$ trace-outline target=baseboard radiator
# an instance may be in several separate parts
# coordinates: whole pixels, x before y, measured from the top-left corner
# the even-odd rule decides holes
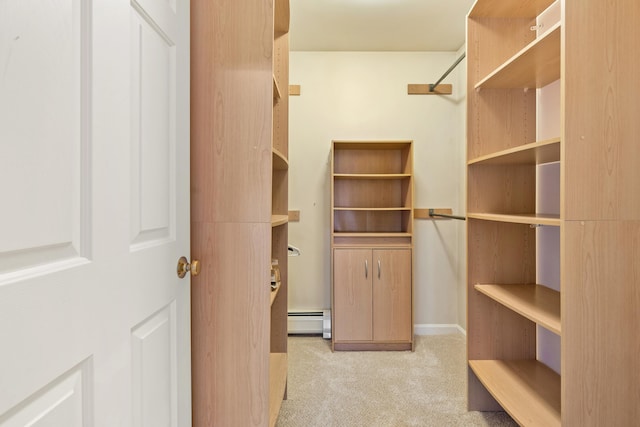
[[[299,334],[322,334],[324,338],[331,338],[331,310],[322,310],[320,311],[293,311],[288,313],[288,333],[292,335]]]

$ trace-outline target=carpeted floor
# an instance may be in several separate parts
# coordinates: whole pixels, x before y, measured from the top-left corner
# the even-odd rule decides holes
[[[393,427],[416,426],[424,427],[471,426],[514,426],[518,425],[505,413],[466,412],[466,374],[465,339],[463,335],[441,335],[437,336],[416,336],[415,352],[330,352],[330,342],[319,337],[289,337],[288,346],[289,358],[288,399],[283,402],[276,426],[281,427]]]

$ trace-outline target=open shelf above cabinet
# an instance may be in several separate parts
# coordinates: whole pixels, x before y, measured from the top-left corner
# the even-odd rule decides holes
[[[546,140],[534,142],[476,158],[469,161],[468,165],[515,165],[536,164],[536,165],[560,161],[560,137]]]
[[[508,214],[486,213],[469,212],[467,215],[468,218],[481,220],[501,222],[512,223],[536,225],[556,226],[560,226],[561,221],[559,215],[535,214]]]
[[[336,179],[351,179],[374,180],[393,180],[397,179],[399,180],[411,178],[412,174],[335,174],[332,176]]]
[[[495,399],[503,406],[519,425],[528,426],[552,427],[561,425],[560,409],[561,381],[559,375],[543,364],[535,360],[470,360],[469,365],[478,378]]]
[[[476,284],[474,288],[485,295],[534,322],[559,335],[561,334],[560,306],[560,293],[545,286],[533,284],[511,284],[507,285],[487,284]]]
[[[364,232],[360,233],[356,232],[334,232],[334,237],[373,237],[377,238],[392,237],[410,237],[413,235],[410,233],[406,233],[400,232],[396,233],[390,232]]]
[[[475,85],[475,89],[488,88],[499,88],[503,89],[510,88],[540,88],[560,78],[560,50],[561,24],[558,23],[544,34],[536,39]]]
[[[493,17],[496,18],[523,18],[534,17],[538,15],[551,5],[556,0],[529,0],[511,1],[507,2],[495,0],[486,0],[477,2],[469,16],[471,18]]]

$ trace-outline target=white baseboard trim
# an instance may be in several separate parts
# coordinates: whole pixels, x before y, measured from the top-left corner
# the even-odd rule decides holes
[[[435,335],[454,334],[458,334],[466,335],[466,331],[459,325],[455,324],[414,324],[414,335]]]

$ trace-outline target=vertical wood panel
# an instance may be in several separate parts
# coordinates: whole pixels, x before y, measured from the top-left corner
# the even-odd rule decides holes
[[[248,0],[224,1],[193,0],[191,4],[192,32],[192,157],[192,257],[202,260],[202,273],[193,280],[193,426],[267,426],[269,422],[270,301],[271,218],[273,201],[276,212],[287,215],[286,192],[272,198],[272,144],[274,120],[273,89],[273,54],[274,16],[273,3]],[[277,188],[286,188],[286,172],[277,172]],[[274,234],[274,242],[286,240],[286,224],[277,228],[285,231],[283,235]],[[286,289],[273,304],[286,305]],[[279,342],[277,347],[286,351],[286,343]],[[286,258],[282,261],[286,269]]]
[[[577,78],[565,78],[563,99],[565,103],[564,130],[564,171],[566,194],[564,206],[564,218],[572,220],[620,219],[625,220],[640,220],[640,199],[638,195],[640,147],[638,140],[640,133],[640,121],[637,113],[640,109],[640,57],[637,53],[637,44],[640,39],[640,2],[633,0],[609,2],[590,0],[579,2],[567,2],[564,27],[565,47],[564,76],[581,76]]]
[[[270,224],[230,224],[192,223],[192,258],[202,260],[201,274],[192,279],[192,320],[193,426],[223,425],[265,426],[268,421],[269,360],[269,337],[270,269],[269,256],[270,248],[255,242],[269,242],[271,230]]]
[[[289,122],[288,118],[289,98],[285,93],[276,103],[273,107],[273,147],[288,158],[288,138]],[[289,33],[276,36],[273,47],[273,74],[283,91],[288,87],[289,75],[289,62],[288,58],[289,50]],[[280,1],[280,3],[286,3],[288,9],[288,2],[284,2]]]
[[[191,104],[192,154],[191,158],[192,180],[192,219],[206,222],[270,222],[271,185],[272,93],[273,80],[272,61],[273,8],[271,3],[242,0],[231,2],[219,0],[211,2],[194,0],[191,7],[192,25],[192,99]]]
[[[635,425],[640,417],[640,384],[637,379],[640,368],[640,340],[638,336],[640,323],[640,221],[613,222],[609,221],[566,221],[562,238],[562,287],[561,300],[562,322],[562,383],[563,393],[562,410],[563,424],[587,426],[612,425]]]

